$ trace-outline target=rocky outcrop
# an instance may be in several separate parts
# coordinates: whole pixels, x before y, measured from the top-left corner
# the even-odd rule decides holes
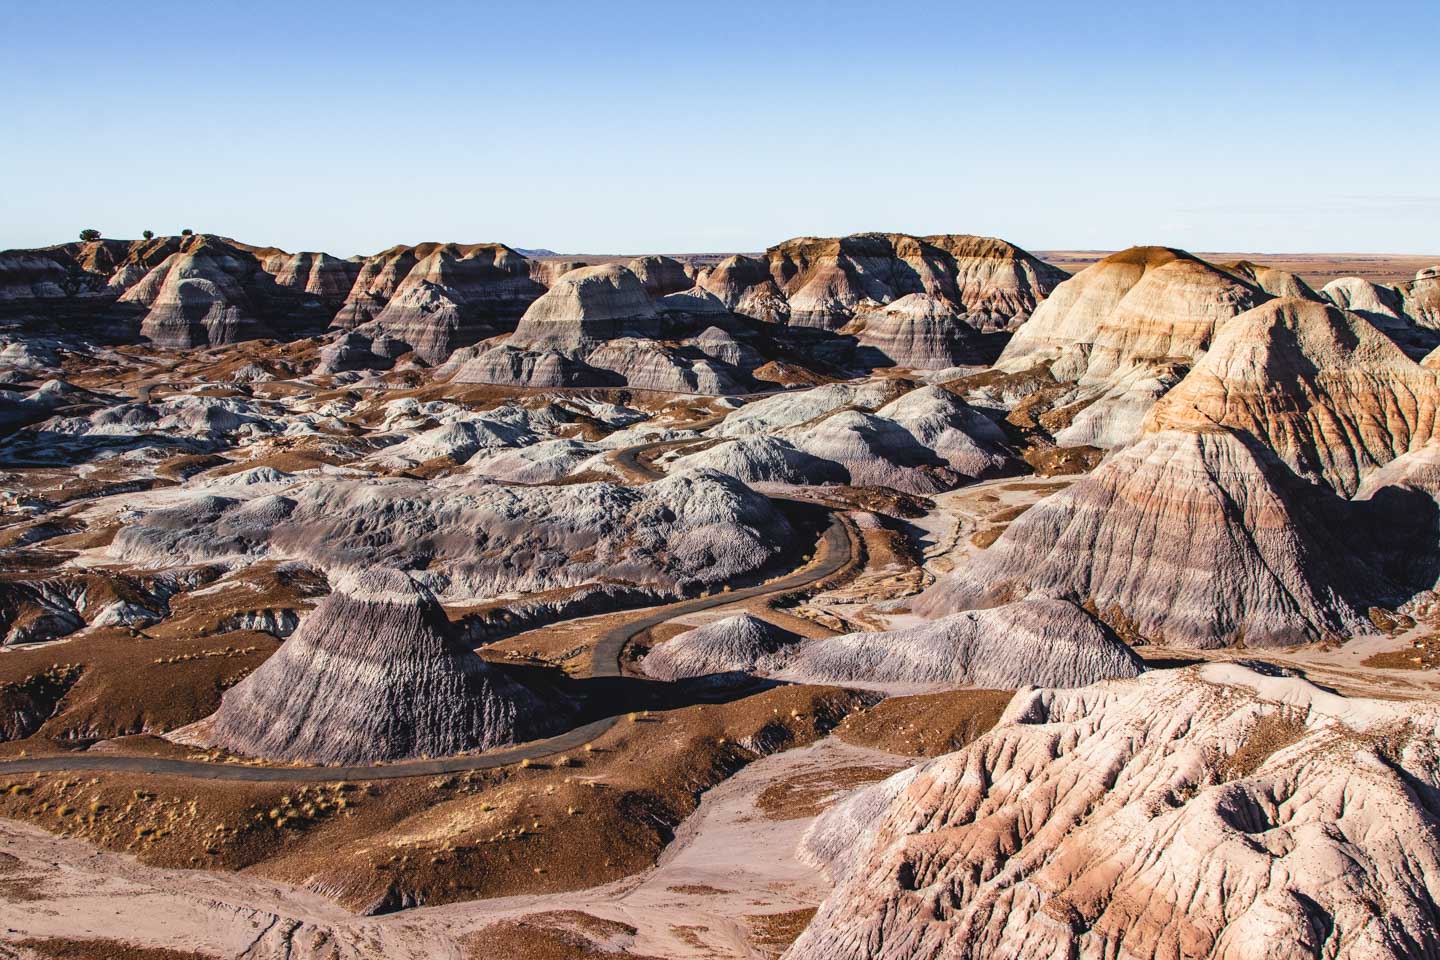
[[[731,439],[680,458],[677,464],[719,470],[749,482],[828,483],[890,487],[907,492],[933,493],[1003,471],[1012,462],[999,427],[949,392],[934,386],[911,391],[871,412],[857,408],[867,393],[880,400],[872,389],[833,384],[793,397],[770,397],[727,419],[715,432]]]
[[[209,738],[213,744],[244,755],[321,764],[362,764],[482,750],[544,735],[558,728],[560,710],[499,673],[460,642],[442,607],[428,590],[402,571],[376,568],[346,574],[272,657],[225,694],[211,724]]]
[[[1415,323],[1421,326],[1433,329],[1440,328],[1440,265],[1417,271],[1416,278],[1412,281],[1398,286],[1403,298],[1405,314]]]
[[[1068,425],[1054,432],[1054,440],[1063,447],[1088,446],[1106,449],[1122,446],[1136,439],[1143,433],[1146,420],[1158,401],[1183,380],[1187,372],[1186,366],[1168,362],[1139,363],[1114,379],[1114,383],[1075,414]]]
[[[329,321],[331,309],[320,296],[277,284],[251,248],[207,235],[185,237],[178,248],[120,296],[118,302],[143,310],[139,333],[157,346],[173,349],[213,346],[261,338],[287,339],[307,333],[322,331]]]
[[[382,335],[407,344],[425,363],[441,363],[456,349],[508,331],[545,289],[531,278],[528,261],[503,243],[465,246],[446,245],[433,251],[415,264],[363,332]]]
[[[341,329],[352,329],[373,319],[381,313],[406,277],[423,256],[433,252],[439,245],[432,244],[419,247],[395,246],[364,260],[344,304],[334,318],[333,325]]]
[[[1000,329],[1028,315],[1066,275],[1003,240],[955,235],[916,237],[900,234],[860,234],[842,238],[795,238],[766,251],[770,275],[789,303],[789,324],[837,330],[849,323],[865,300],[884,305],[912,293],[930,294],[953,303],[961,313],[977,318],[972,325]]]
[[[974,410],[956,395],[935,385],[911,391],[877,409],[876,415],[897,424],[960,475],[976,479],[996,475],[1014,462],[1006,448],[1007,440],[1002,430],[990,419]]]
[[[1270,298],[1262,289],[1184,252],[1164,247],[1137,247],[1106,257],[1059,285],[1008,343],[995,366],[1004,372],[1020,373],[1048,361],[1052,375],[1059,381],[1078,381],[1082,386],[1108,388],[1136,366],[1161,361],[1192,363],[1202,356],[1217,333],[1230,318]]]
[[[1141,660],[1103,624],[1081,608],[1066,601],[1036,598],[984,610],[964,612],[918,626],[878,633],[859,633],[808,641],[787,655],[762,664],[772,676],[800,683],[960,687],[964,686],[1009,689],[1031,686],[1068,687],[1083,686],[1106,679],[1137,676],[1143,668]]]
[[[626,266],[640,281],[650,298],[658,298],[690,288],[695,284],[687,272],[684,264],[670,257],[653,255],[632,259]]]
[[[1141,661],[1103,624],[1072,603],[1037,598],[982,611],[970,611],[907,629],[805,640],[746,613],[684,632],[656,646],[641,663],[647,675],[669,680],[735,672],[758,674],[800,683],[916,688],[969,686],[1010,689],[1028,686],[1073,687],[1118,677],[1134,677],[1142,670]]]
[[[572,271],[558,280],[552,288],[532,304],[507,342],[511,347],[537,352],[554,351],[573,357],[610,340],[623,337],[658,338],[661,332],[658,312],[640,280],[629,270],[615,263]]]
[[[1240,261],[1235,263],[1223,264],[1223,268],[1258,287],[1270,296],[1322,301],[1327,299],[1301,277],[1288,271],[1249,261]]]
[[[527,386],[628,386],[639,389],[711,395],[741,392],[747,379],[745,373],[713,358],[700,346],[685,350],[660,341],[663,315],[640,280],[628,269],[616,263],[574,270],[557,280],[551,290],[536,300],[504,343],[481,351],[458,368],[452,380],[458,383],[494,383]]]
[[[853,320],[841,331],[855,336],[858,344],[856,364],[869,367],[897,366],[915,369],[942,369],[979,361],[980,356],[976,342],[976,330],[967,324],[959,307],[949,300],[931,294],[915,293],[906,295],[886,305],[858,308]]]
[[[1084,604],[1127,637],[1180,646],[1215,647],[1238,643],[1258,647],[1305,642],[1368,630],[1367,609],[1371,604],[1394,605],[1405,596],[1339,538],[1350,523],[1330,513],[1340,509],[1332,497],[1293,476],[1272,454],[1226,430],[1160,432],[1114,453],[1084,479],[1036,504],[1011,524],[994,544],[911,603],[916,611],[932,617],[1006,603],[1035,592]]]
[[[271,274],[279,286],[314,295],[337,308],[347,300],[361,268],[360,264],[345,260],[323,253],[307,253],[292,254],[277,253],[266,258],[263,263],[265,271]]]
[[[1323,297],[1337,306],[1363,317],[1413,357],[1419,359],[1435,348],[1440,341],[1440,334],[1431,328],[1423,319],[1428,312],[1420,302],[1409,299],[1402,289],[1354,277],[1345,277],[1329,282],[1322,290]],[[1411,316],[1410,311],[1414,307],[1417,316]]]
[[[789,306],[782,292],[772,277],[766,261],[737,254],[724,260],[697,279],[697,285],[713,294],[730,310],[737,314],[768,323],[780,324],[788,321],[790,313]]]
[[[1440,875],[1440,820],[1428,798],[1440,787],[1435,745],[1440,719],[1434,706],[1344,699],[1293,677],[1270,677],[1233,664],[1161,672],[1076,690],[1037,690],[1018,693],[995,728],[962,750],[926,763],[866,789],[821,816],[803,843],[837,884],[786,960],[908,960],[914,958],[1049,960],[1055,957],[1143,958],[1180,956],[1222,960],[1327,956],[1348,960],[1396,960],[1440,952],[1440,912],[1433,877]]]
[[[1388,338],[1359,315],[1311,300],[1276,299],[1229,321],[1198,365],[1155,406],[1146,424],[1149,432],[1216,424],[1251,435],[1275,452],[1299,474],[1321,481],[1349,496],[1369,471],[1409,450],[1425,445],[1435,434],[1440,381],[1435,372],[1412,361]]]

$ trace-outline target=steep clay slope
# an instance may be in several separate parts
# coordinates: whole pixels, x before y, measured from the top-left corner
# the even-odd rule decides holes
[[[854,319],[841,331],[855,335],[858,343],[857,362],[866,366],[895,366],[916,369],[941,369],[978,361],[979,355],[975,329],[965,322],[961,309],[951,301],[931,294],[912,293],[879,307],[862,306],[857,309]]]
[[[995,366],[1004,372],[1019,373],[1049,360],[1054,378],[1090,386],[1108,386],[1137,364],[1162,360],[1193,362],[1202,355],[1219,329],[1230,318],[1270,298],[1260,288],[1184,252],[1164,247],[1136,247],[1104,258],[1058,286],[1010,341]]]
[[[629,270],[617,263],[572,270],[557,281],[553,287],[530,306],[507,341],[510,346],[535,351],[552,350],[573,356],[608,340],[623,337],[655,338],[660,335],[659,315],[642,282]]]
[[[1369,604],[1397,600],[1396,588],[1340,543],[1333,531],[1345,525],[1322,511],[1339,509],[1328,494],[1298,480],[1269,453],[1222,429],[1161,432],[1114,453],[1089,476],[1034,505],[974,560],[940,581],[911,605],[930,617],[1006,602],[1034,591],[1086,604],[1123,633],[1169,644],[1214,647],[1242,642],[1248,646],[1283,645],[1366,629],[1365,609]]]
[[[542,704],[534,694],[499,674],[460,642],[443,609],[429,591],[399,570],[374,568],[347,574],[270,659],[224,695],[210,731],[212,743],[241,754],[325,764],[373,763],[422,756],[446,756],[530,739],[556,729],[560,707]]]
[[[1440,386],[1436,373],[1410,360],[1395,344],[1361,316],[1319,302],[1279,298],[1228,321],[1206,357],[1151,411],[1145,428],[1151,432],[1216,424],[1249,434],[1273,450],[1302,476],[1318,479],[1349,496],[1368,472],[1406,451],[1425,445],[1435,433]]]
[[[360,264],[323,253],[302,252],[294,254],[274,254],[263,261],[264,269],[274,277],[277,285],[314,295],[337,307],[346,301],[360,270]]]
[[[1232,664],[1191,671],[1164,671],[1076,690],[1039,690],[1017,694],[996,727],[969,746],[868,788],[821,817],[805,842],[838,883],[786,960],[1051,960],[1056,957],[1143,958],[1397,960],[1440,953],[1440,820],[1430,799],[1440,787],[1439,712],[1434,706],[1343,699],[1296,678],[1266,677]]]

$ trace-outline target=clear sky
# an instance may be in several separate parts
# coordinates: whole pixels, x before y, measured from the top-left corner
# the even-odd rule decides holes
[[[959,2],[497,3],[222,0],[14,3],[0,5],[0,248],[60,242],[91,226],[114,238],[191,228],[262,244],[350,255],[423,240],[492,241],[571,252],[755,250],[792,236],[879,230],[991,233],[1032,248],[1110,248],[1157,242],[1200,250],[1440,253],[1440,11],[1434,2]]]

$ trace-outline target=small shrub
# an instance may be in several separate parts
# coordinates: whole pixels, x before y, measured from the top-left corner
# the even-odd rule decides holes
[[[92,228],[80,230],[79,237],[80,241],[89,242],[96,241],[102,238],[100,231]]]

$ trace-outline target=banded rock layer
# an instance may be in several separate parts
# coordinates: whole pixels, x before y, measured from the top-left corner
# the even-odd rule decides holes
[[[1158,247],[1137,247],[1106,257],[1059,285],[1008,343],[995,366],[1002,371],[1018,374],[1047,361],[1056,380],[1077,381],[1083,386],[1109,386],[1135,366],[1160,361],[1192,363],[1205,353],[1218,330],[1232,317],[1270,298],[1254,285],[1177,249]]]
[[[402,571],[375,567],[343,576],[332,593],[305,617],[298,630],[261,667],[226,693],[208,731],[213,744],[246,755],[330,765],[374,763],[424,756],[445,756],[504,745],[550,733],[559,725],[556,708],[543,705],[532,692],[498,673],[460,642],[444,611],[431,593]]]
[[[1397,456],[1426,444],[1435,434],[1440,376],[1408,358],[1394,343],[1360,315],[1318,302],[1279,298],[1229,320],[1204,359],[1154,407],[1145,425],[1148,432],[1219,425],[1254,436],[1303,476],[1318,480],[1349,496],[1367,473]]]
[[[1003,328],[1027,315],[1067,275],[1003,240],[965,235],[915,236],[877,233],[835,238],[796,238],[766,250],[770,277],[787,301],[789,324],[838,330],[851,320],[864,301],[885,304],[911,294],[929,294],[949,302],[976,327]]]
[[[1400,602],[1405,594],[1337,535],[1365,519],[1322,490],[1299,480],[1268,452],[1223,429],[1160,432],[1110,455],[1091,475],[1034,505],[973,561],[937,583],[911,605],[929,617],[1004,603],[1035,592],[1084,604],[1125,634],[1157,643],[1200,647],[1285,645],[1366,630],[1368,605]]]

